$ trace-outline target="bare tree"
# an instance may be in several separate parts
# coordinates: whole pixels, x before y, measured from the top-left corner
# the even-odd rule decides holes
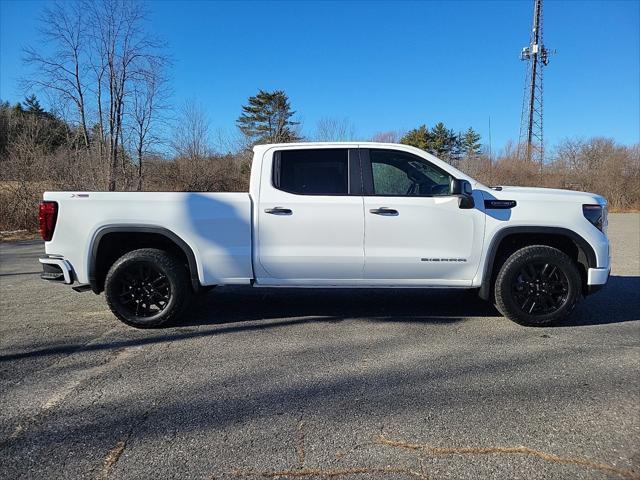
[[[239,153],[244,154],[248,152],[252,154],[252,144],[249,138],[240,131],[237,127],[227,128],[218,127],[213,133],[213,146],[216,151],[229,154],[234,153]]]
[[[99,122],[101,134],[105,138],[109,169],[107,186],[110,191],[116,190],[118,164],[121,156],[124,169],[123,142],[124,135],[123,131],[124,117],[126,113],[128,96],[133,90],[133,84],[146,79],[145,66],[154,63],[162,63],[163,58],[160,52],[162,44],[146,33],[144,27],[148,16],[142,3],[123,0],[99,0],[84,3],[91,16],[90,26],[95,54],[93,58],[93,70],[97,76],[96,90],[98,98]],[[107,122],[103,123],[103,108]]]
[[[86,93],[87,57],[86,47],[87,43],[86,16],[85,11],[78,2],[58,3],[44,9],[40,19],[42,39],[52,48],[51,53],[44,54],[38,49],[29,46],[25,50],[25,61],[36,69],[35,74],[25,81],[29,88],[35,88],[57,93],[63,100],[72,102],[76,107],[78,114],[78,122],[84,146],[88,149],[90,141],[87,125],[87,118],[85,97]]]
[[[41,20],[42,38],[51,49],[29,47],[25,51],[25,61],[35,68],[34,75],[26,82],[29,87],[36,87],[49,93],[55,92],[62,100],[74,105],[78,115],[74,123],[78,125],[82,144],[87,149],[97,144],[100,159],[108,164],[107,190],[116,190],[119,165],[126,180],[131,161],[125,153],[124,139],[131,136],[131,132],[125,132],[125,118],[136,109],[138,114],[144,109],[139,94],[149,88],[149,65],[162,65],[167,61],[163,53],[163,44],[148,34],[146,28],[147,14],[143,2],[127,0],[68,0],[45,8]],[[154,106],[143,121],[146,139],[153,121],[153,112],[159,110]],[[152,96],[157,99],[157,84],[151,88],[155,91]],[[95,128],[88,128],[93,116]],[[132,122],[133,127],[140,122]]]
[[[133,149],[135,153],[137,168],[137,175],[136,190],[141,191],[143,187],[143,166],[145,158],[153,148],[162,142],[158,129],[164,121],[164,115],[168,109],[167,100],[168,92],[166,86],[166,78],[163,72],[163,64],[150,59],[148,67],[142,73],[141,79],[134,84],[131,99],[131,107],[130,112]]]
[[[211,146],[211,134],[209,122],[202,106],[192,101],[184,104],[173,128],[173,137],[171,145],[175,155],[173,175],[170,181],[177,189],[185,191],[246,191],[248,187],[249,172],[243,144],[238,138],[229,137],[223,134],[217,140],[227,146],[235,146],[239,148],[238,153],[219,154],[214,152]]]
[[[91,88],[94,95],[94,102],[96,110],[96,120],[93,135],[95,144],[97,142],[99,159],[106,163],[105,155],[107,150],[107,141],[105,129],[106,120],[104,114],[104,108],[103,89],[107,68],[106,61],[100,48],[96,48],[97,42],[96,38],[92,36],[92,47],[89,51],[89,62],[93,77],[93,81]]]
[[[189,101],[184,104],[181,110],[173,130],[173,138],[171,142],[171,146],[177,156],[194,160],[200,158],[206,157],[210,152],[209,141],[210,129],[209,122],[202,106],[193,101]]]
[[[383,143],[399,143],[404,134],[400,131],[384,131],[382,132],[377,132],[371,137],[370,141],[374,142]]]
[[[356,132],[355,125],[347,118],[339,118],[323,117],[317,122],[315,138],[318,141],[349,141],[356,140]]]
[[[174,127],[173,138],[171,144],[176,156],[176,162],[175,177],[171,180],[177,184],[181,190],[192,191],[205,191],[213,188],[209,179],[212,172],[210,168],[206,168],[207,158],[211,151],[209,144],[210,127],[205,112],[201,106],[192,101],[184,104]]]

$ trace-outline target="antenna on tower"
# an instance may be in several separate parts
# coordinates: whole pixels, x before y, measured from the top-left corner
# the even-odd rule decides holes
[[[522,48],[520,59],[527,62],[527,71],[522,109],[519,142],[519,156],[529,161],[539,162],[541,172],[544,162],[543,123],[543,70],[548,64],[550,55],[556,52],[547,49],[543,44],[542,0],[534,0],[533,24],[529,46]]]

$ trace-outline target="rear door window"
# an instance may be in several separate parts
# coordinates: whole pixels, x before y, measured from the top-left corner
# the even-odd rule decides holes
[[[286,192],[305,195],[349,195],[349,170],[348,149],[304,149],[302,150],[283,150],[275,153],[273,177],[275,187]]]

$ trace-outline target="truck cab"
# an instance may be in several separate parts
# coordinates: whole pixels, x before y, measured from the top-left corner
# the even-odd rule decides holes
[[[447,171],[449,166],[417,156],[410,147],[383,148],[377,145],[345,145],[341,147],[312,144],[307,146],[283,145],[256,149],[256,156],[262,156],[260,178],[252,177],[252,198],[257,200],[254,205],[255,231],[255,271],[257,284],[284,286],[416,286],[471,287],[480,262],[485,225],[484,208],[480,191],[476,190],[464,173]],[[464,180],[470,192],[451,192],[453,179]],[[460,195],[470,195],[476,208],[460,208]]]

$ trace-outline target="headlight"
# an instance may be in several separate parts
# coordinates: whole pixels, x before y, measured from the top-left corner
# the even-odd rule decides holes
[[[583,204],[582,208],[585,218],[597,228],[604,233],[606,233],[607,221],[607,207],[599,204]]]

